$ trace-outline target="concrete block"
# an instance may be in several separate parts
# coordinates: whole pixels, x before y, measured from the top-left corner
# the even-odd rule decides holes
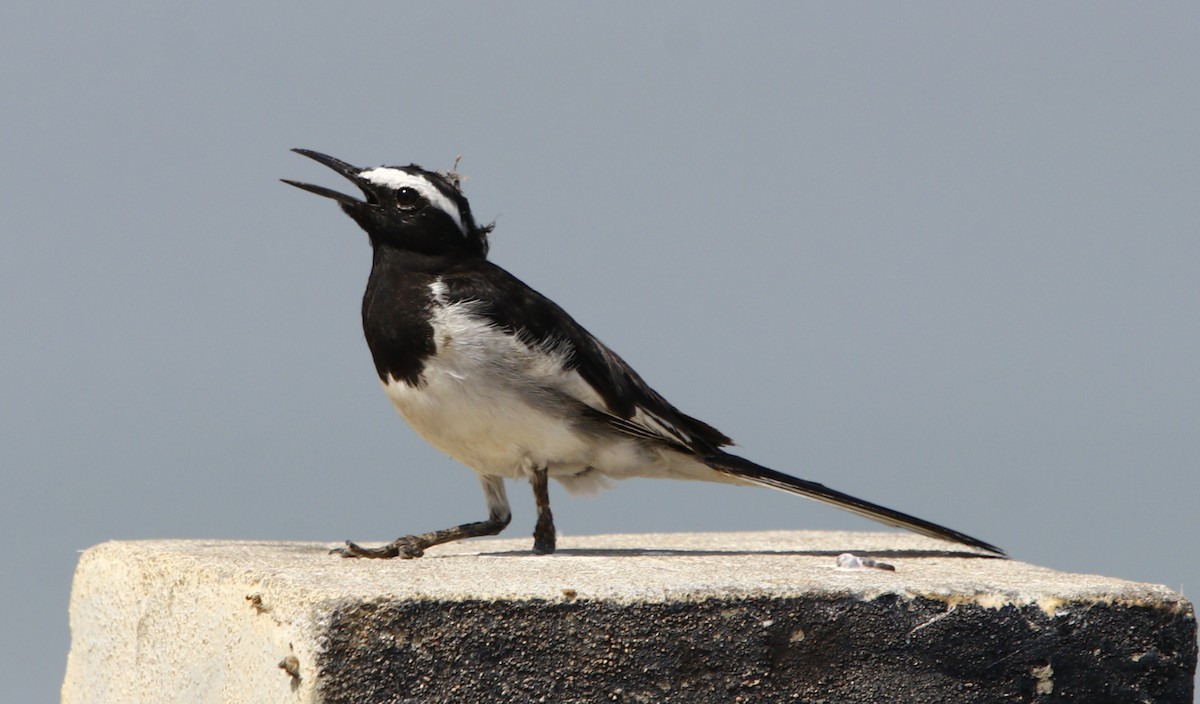
[[[560,538],[558,554],[531,555],[529,539],[469,541],[432,549],[418,561],[349,560],[328,555],[329,544],[179,541],[111,542],[91,548],[81,556],[71,600],[72,645],[62,694],[65,704],[155,702],[339,703],[402,702],[1120,702],[1191,703],[1196,653],[1196,623],[1192,604],[1165,587],[1056,571],[1015,561],[976,556],[939,542],[899,533],[774,532],[735,534],[620,535]],[[894,565],[894,571],[836,569],[836,556],[847,551]]]

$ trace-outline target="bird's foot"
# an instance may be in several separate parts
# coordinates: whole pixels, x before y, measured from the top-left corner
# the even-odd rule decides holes
[[[405,536],[379,548],[369,548],[363,547],[351,541],[346,541],[346,546],[330,550],[330,554],[336,554],[346,558],[359,558],[388,559],[392,558],[411,559],[420,557],[424,554],[424,550],[430,543],[419,536]]]
[[[552,554],[556,549],[556,531],[549,511],[548,509],[540,515],[534,531],[534,538],[533,553],[541,555]]]

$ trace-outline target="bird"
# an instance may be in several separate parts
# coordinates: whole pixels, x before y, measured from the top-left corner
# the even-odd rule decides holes
[[[694,480],[765,487],[823,502],[878,522],[1004,557],[1003,549],[963,533],[755,463],[725,450],[733,441],[716,428],[675,408],[626,362],[555,303],[488,259],[490,225],[477,225],[456,173],[427,170],[416,165],[361,168],[311,149],[293,149],[352,182],[362,197],[305,182],[281,178],[284,183],[333,200],[369,236],[373,259],[361,307],[363,330],[380,382],[398,413],[426,442],[478,473],[489,513],[484,520],[400,538],[376,548],[349,541],[332,552],[348,558],[418,558],[433,546],[467,538],[498,535],[512,519],[505,480],[529,481],[537,510],[533,553],[553,554],[557,537],[549,497],[550,478],[575,495],[610,487],[612,481],[636,477]]]

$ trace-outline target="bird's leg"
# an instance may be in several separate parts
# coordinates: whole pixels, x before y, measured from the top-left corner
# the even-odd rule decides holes
[[[534,470],[531,479],[537,510],[537,520],[534,533],[534,544],[533,551],[537,554],[550,554],[555,551],[556,543],[556,534],[549,502],[548,485],[548,476],[546,468]]]
[[[484,521],[469,523],[450,528],[417,535],[403,536],[380,548],[365,548],[347,540],[345,547],[335,549],[330,552],[345,557],[386,559],[396,557],[410,559],[422,556],[425,549],[433,546],[466,538],[495,535],[501,532],[511,521],[511,514],[502,478],[496,477],[481,477],[489,511],[489,518]]]

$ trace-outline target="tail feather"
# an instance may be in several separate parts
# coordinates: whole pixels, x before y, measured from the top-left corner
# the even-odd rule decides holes
[[[722,453],[701,458],[706,465],[720,473],[755,484],[784,491],[822,502],[884,524],[909,530],[926,536],[958,543],[980,549],[1004,557],[1005,551],[991,544],[946,527],[881,506],[826,487],[821,484],[797,478],[759,465],[735,455]]]

